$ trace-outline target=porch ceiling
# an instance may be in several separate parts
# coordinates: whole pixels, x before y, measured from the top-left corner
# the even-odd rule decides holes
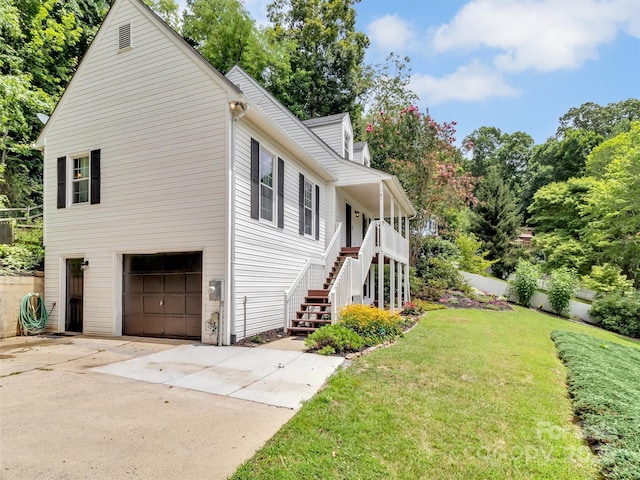
[[[359,203],[369,214],[377,218],[379,215],[379,182],[373,183],[365,183],[353,185],[348,185],[337,187],[344,191],[349,196]],[[385,187],[384,198],[384,216],[387,217],[391,215],[391,202],[392,196],[388,189]],[[394,211],[396,217],[399,213],[399,204],[397,200]],[[405,210],[404,215],[408,214]]]

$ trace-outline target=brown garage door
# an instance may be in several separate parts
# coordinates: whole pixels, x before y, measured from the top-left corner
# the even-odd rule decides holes
[[[202,252],[191,252],[189,253],[170,253],[135,255],[123,255],[123,334],[141,336],[181,338],[201,338],[202,282]]]

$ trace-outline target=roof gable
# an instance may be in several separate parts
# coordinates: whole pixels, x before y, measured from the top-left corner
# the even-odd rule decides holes
[[[143,16],[146,25],[153,25],[169,41],[191,59],[195,65],[207,74],[215,84],[226,91],[230,99],[241,94],[241,90],[217,70],[154,12],[140,0],[115,0],[92,41],[49,119],[43,128],[34,145],[38,148],[44,148],[46,141],[46,135],[55,123],[60,110],[62,110],[69,96],[73,95],[73,91],[80,82],[88,65],[92,62],[95,55],[97,55],[98,46],[109,40],[108,36],[112,26],[121,16],[122,11],[127,6],[133,7],[138,17]],[[132,48],[136,48],[136,29],[141,26],[134,24],[131,34]],[[117,41],[114,37],[113,54],[117,55]]]

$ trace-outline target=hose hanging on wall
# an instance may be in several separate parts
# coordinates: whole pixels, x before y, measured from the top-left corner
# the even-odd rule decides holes
[[[29,293],[23,297],[21,304],[19,319],[23,334],[27,334],[31,335],[41,333],[47,325],[49,314],[46,309],[43,300],[38,293]]]

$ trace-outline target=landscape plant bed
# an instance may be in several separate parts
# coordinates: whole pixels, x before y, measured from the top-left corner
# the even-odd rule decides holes
[[[625,346],[588,335],[564,331],[553,331],[552,336],[560,357],[567,364],[569,392],[572,398],[574,411],[582,421],[585,437],[600,460],[603,476],[609,479],[640,479],[640,349]]]
[[[411,332],[390,346],[353,360],[348,368],[339,371],[329,379],[327,386],[312,399],[249,461],[236,472],[232,479],[326,479],[345,478],[390,479],[428,478],[449,479],[475,478],[562,479],[599,479],[598,465],[574,418],[565,383],[565,368],[557,356],[549,333],[558,328],[594,335],[608,342],[632,343],[610,332],[548,316],[532,310],[515,307],[513,311],[460,310],[448,309],[427,313]]]
[[[513,307],[504,298],[475,289],[470,293],[466,293],[458,290],[447,290],[439,301],[442,304],[450,308],[468,308],[492,310],[498,311],[513,310]]]

